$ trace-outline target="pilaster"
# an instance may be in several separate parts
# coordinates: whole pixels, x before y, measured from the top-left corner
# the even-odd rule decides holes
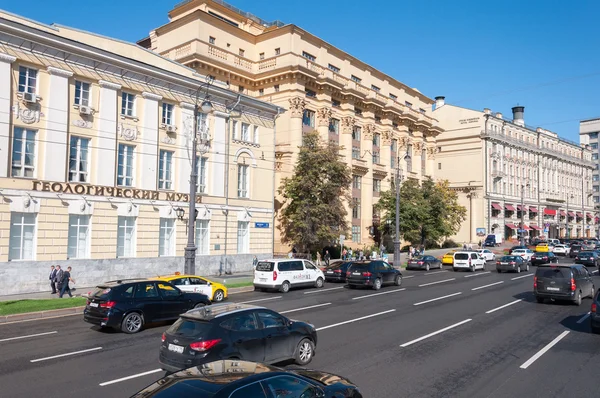
[[[219,113],[215,113],[214,129],[211,133],[211,160],[209,163],[209,169],[207,173],[210,177],[208,183],[213,188],[209,191],[212,195],[224,197],[225,193],[225,185],[224,185],[226,169],[226,165],[233,165],[234,159],[230,149],[230,156],[228,160],[226,157],[226,130],[228,121],[226,114]],[[230,172],[229,182],[234,181],[231,167]],[[254,180],[250,178],[251,183]]]
[[[139,146],[139,160],[138,164],[141,170],[139,189],[157,190],[158,139],[159,131],[159,101],[162,100],[162,96],[153,93],[143,92],[142,96],[144,99],[143,110],[141,142]],[[175,170],[172,164],[171,171],[171,178],[176,175]]]
[[[189,192],[189,186],[190,182],[192,151],[191,153],[193,131],[194,127],[194,106],[195,105],[183,102],[180,105],[181,113],[180,124],[177,136],[177,169],[176,192]]]
[[[94,165],[94,169],[97,173],[92,173],[92,182],[95,174],[96,175],[96,185],[115,186],[115,169],[117,160],[115,150],[116,146],[117,128],[118,98],[117,91],[121,89],[121,85],[102,80],[99,81],[100,89],[97,140],[97,150],[93,153]]]
[[[330,120],[332,116],[332,112],[330,108],[326,107],[318,108],[316,116],[317,118],[317,129],[321,138],[325,142],[329,142],[329,126]]]
[[[372,155],[373,151],[373,137],[376,132],[376,126],[373,124],[367,124],[363,126],[362,132],[361,153],[362,158],[366,163],[367,173],[363,176],[361,194],[361,239],[363,244],[368,244],[370,241],[369,229],[373,224],[373,215],[372,211],[373,203],[373,188],[374,182],[373,163],[373,159]]]
[[[306,101],[301,97],[294,97],[289,99],[290,125],[290,133],[289,137],[291,144],[292,155],[290,161],[292,165],[295,165],[298,156],[298,152],[295,148],[301,146],[303,141],[302,122],[303,113],[306,106]]]
[[[16,61],[16,57],[4,53],[0,53],[0,93],[3,93],[0,96],[0,178],[5,177],[9,177],[9,161],[10,157],[9,150],[11,148],[10,141],[12,134],[10,130],[10,117],[12,112],[11,105],[12,91],[11,64]]]

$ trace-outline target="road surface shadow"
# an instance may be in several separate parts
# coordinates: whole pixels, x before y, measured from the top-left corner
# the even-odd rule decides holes
[[[581,333],[592,334],[591,331],[590,320],[588,316],[582,323],[578,323],[586,314],[580,314],[578,315],[572,315],[568,316],[561,321],[560,324],[569,330]]]

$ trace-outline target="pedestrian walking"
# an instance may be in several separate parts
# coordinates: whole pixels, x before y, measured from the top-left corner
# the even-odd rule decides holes
[[[55,280],[57,271],[55,266],[53,265],[52,264],[51,269],[49,276],[50,283],[51,289],[52,290],[51,294],[56,294],[57,292],[56,286],[56,282]]]
[[[316,259],[317,257],[316,262],[317,260],[317,266],[320,266],[321,264],[321,253],[319,252],[317,252]]]
[[[59,294],[62,288],[62,283],[64,272],[63,270],[62,270],[60,265],[56,265],[56,269],[55,267],[56,272],[54,280],[55,281],[56,289]]]
[[[344,262],[347,258],[347,251],[344,247],[342,254],[342,260],[344,260]]]
[[[348,252],[349,256],[348,257],[349,260],[353,260],[353,250],[350,248]]]
[[[62,298],[66,291],[69,295],[69,297],[73,297],[69,286],[69,282],[71,282],[75,283],[71,276],[71,272],[72,268],[68,267],[66,271],[63,272],[62,282],[60,291],[59,298]]]
[[[253,258],[253,263],[252,261],[253,269],[256,269],[257,263],[258,265],[258,260],[256,256],[256,254]]]
[[[325,265],[328,266],[329,266],[331,256],[330,255],[328,250],[326,250],[324,257]]]
[[[422,257],[423,256],[425,251],[425,246],[423,245],[421,245],[420,253]]]

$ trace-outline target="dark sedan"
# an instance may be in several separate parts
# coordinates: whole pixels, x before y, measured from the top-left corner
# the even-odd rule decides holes
[[[352,261],[345,261],[337,260],[331,262],[330,265],[323,268],[323,272],[325,277],[326,282],[346,282],[346,273],[348,268],[352,263]]]
[[[504,256],[499,259],[496,263],[496,269],[498,273],[507,272],[515,272],[519,273],[522,271],[529,271],[529,263],[520,256],[514,255],[516,256],[512,256]]]
[[[259,363],[245,361],[236,359],[211,362],[198,367],[193,367],[168,376],[147,387],[130,398],[158,397],[163,398],[196,398],[200,397],[223,398],[269,398],[288,397],[315,398],[320,397],[363,398],[357,386],[344,377],[319,371],[302,369],[287,370]]]
[[[588,266],[593,266],[598,267],[600,264],[600,257],[597,251],[583,251],[579,252],[575,258],[575,263],[578,264],[582,264]]]
[[[183,292],[169,282],[146,280],[129,280],[123,281],[110,282],[99,286],[88,295],[88,301],[83,313],[85,322],[104,327],[119,328],[126,333],[138,333],[146,323],[159,322],[177,319],[180,314],[194,308],[212,304],[207,296],[199,293],[191,293]]]
[[[531,258],[531,264],[533,265],[544,264],[554,263],[558,263],[559,259],[558,258],[554,253],[550,252],[536,252]]]
[[[428,271],[432,268],[443,269],[442,262],[435,257],[428,255],[423,256],[418,256],[414,258],[409,261],[406,267],[407,270],[412,269],[424,269]]]

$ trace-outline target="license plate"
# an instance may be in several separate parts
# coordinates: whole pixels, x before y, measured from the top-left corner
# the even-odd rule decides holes
[[[334,272],[332,271],[326,271],[326,273],[331,274]]]
[[[356,275],[361,275],[361,273],[359,272],[354,272],[351,274]]]
[[[560,288],[552,287],[547,287],[546,290],[551,291],[560,291]]]
[[[267,280],[267,278],[260,278],[260,280],[259,278],[260,282],[266,282]]]
[[[508,265],[508,263],[501,263],[501,265]]]
[[[90,305],[89,303],[90,307],[98,307],[99,306],[98,303],[90,303]]]
[[[168,346],[168,350],[174,352],[179,353],[183,353],[184,348],[185,347],[172,344],[169,344]]]
[[[581,260],[585,261],[589,259],[587,258],[580,258],[580,260]]]

